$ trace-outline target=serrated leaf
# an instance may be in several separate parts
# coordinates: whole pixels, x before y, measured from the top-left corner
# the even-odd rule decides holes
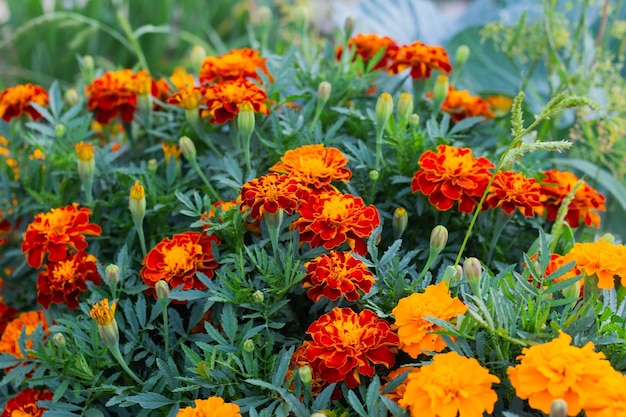
[[[139,405],[143,408],[152,410],[153,409],[157,409],[166,405],[171,405],[177,402],[157,393],[150,392],[148,393],[143,393],[126,397],[126,400],[133,402]]]
[[[369,417],[369,415],[364,408],[354,391],[350,390],[349,392],[348,390],[348,401],[351,406],[358,415],[362,417]]]

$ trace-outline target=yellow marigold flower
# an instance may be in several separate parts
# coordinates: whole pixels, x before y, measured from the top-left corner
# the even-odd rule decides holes
[[[94,157],[94,148],[92,143],[86,143],[82,142],[76,144],[75,147],[79,160],[87,162],[92,161]]]
[[[227,403],[220,397],[213,396],[205,400],[200,399],[194,400],[195,407],[190,406],[179,410],[176,416],[179,417],[241,417],[239,405]]]
[[[560,330],[558,337],[549,342],[523,349],[521,355],[516,358],[521,362],[514,367],[509,367],[507,372],[518,397],[528,399],[530,407],[549,414],[552,401],[558,398],[564,399],[568,405],[568,416],[575,416],[580,413],[591,393],[596,391],[600,382],[607,375],[615,371],[603,353],[594,351],[594,345],[591,341],[582,347],[570,346],[571,337]]]
[[[563,257],[563,265],[576,260],[576,269],[588,276],[596,275],[598,279],[598,288],[609,290],[614,287],[616,278],[620,279],[622,285],[626,285],[626,264],[624,261],[626,258],[626,246],[613,244],[608,242],[604,238],[592,243],[575,243],[571,250]]]
[[[169,144],[167,143],[162,143],[161,147],[162,147],[166,161],[168,165],[173,156],[174,160],[174,161],[178,162],[180,158],[182,151],[178,145],[174,143]]]
[[[196,109],[202,104],[206,103],[206,98],[204,97],[202,89],[191,84],[180,88],[178,92],[173,94],[172,96],[167,99],[167,103],[175,105],[187,110],[191,110]]]
[[[97,303],[95,303],[89,313],[92,318],[97,322],[99,335],[103,342],[108,346],[116,346],[119,341],[119,332],[117,323],[114,316],[117,305],[117,301],[109,305],[109,300],[106,298]]]
[[[427,287],[424,293],[415,293],[399,300],[398,304],[392,311],[392,315],[396,318],[393,327],[397,332],[400,339],[399,348],[408,353],[412,358],[416,358],[425,351],[440,352],[447,346],[439,335],[432,333],[442,328],[426,320],[427,316],[449,321],[458,315],[466,313],[467,307],[457,298],[452,298],[446,283],[442,281],[438,284]]]
[[[607,374],[598,384],[593,387],[594,391],[590,392],[584,406],[585,413],[587,417],[615,417],[626,416],[626,376],[620,372],[614,371]]]
[[[8,123],[11,119],[19,117],[23,114],[28,114],[34,121],[39,119],[43,116],[29,103],[34,102],[42,106],[46,106],[49,101],[48,92],[41,86],[30,84],[25,84],[8,88],[0,92],[0,117]]]
[[[42,326],[43,331],[48,331],[48,324],[45,318],[43,311],[31,311],[21,313],[13,320],[7,324],[5,329],[0,338],[0,354],[8,354],[20,359],[24,358],[18,343],[21,334],[23,333],[27,336],[33,333],[36,329],[38,325]],[[33,349],[34,344],[33,340],[26,340],[25,346],[27,350]]]
[[[404,396],[399,401],[399,405],[408,408],[412,417],[455,417],[459,415],[463,417],[482,417],[484,412],[492,413],[497,399],[497,394],[492,388],[492,384],[500,382],[499,378],[491,374],[475,359],[461,356],[455,352],[434,355],[432,363],[411,372],[408,376]]]
[[[261,80],[257,72],[259,70],[266,74],[272,82],[273,80],[266,66],[266,59],[259,56],[259,51],[248,48],[236,49],[217,57],[211,56],[204,58],[199,74],[199,80],[203,85],[241,79]]]

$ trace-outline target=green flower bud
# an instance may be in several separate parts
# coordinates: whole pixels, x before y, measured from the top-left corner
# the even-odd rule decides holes
[[[86,55],[82,57],[82,69],[83,71],[86,84],[90,84],[93,80],[95,71],[95,63],[93,57],[89,55]]]
[[[347,38],[351,37],[351,36],[355,29],[356,23],[354,16],[349,16],[345,19],[344,24],[344,31],[346,35]]]
[[[66,340],[63,334],[61,333],[55,333],[52,339],[53,342],[56,347],[63,350],[66,348]]]
[[[152,173],[152,174],[156,173],[156,172],[158,168],[158,163],[156,159],[152,158],[153,159],[148,160],[147,167],[148,171]]]
[[[414,106],[413,96],[408,93],[402,93],[398,101],[397,108],[397,115],[400,121],[407,121],[412,113]]]
[[[377,101],[375,110],[377,126],[381,129],[384,129],[393,111],[393,100],[392,96],[388,93],[382,93],[379,97]]]
[[[582,285],[582,280],[577,280],[576,282],[567,287],[562,289],[561,291],[564,297],[567,298],[579,298],[580,296],[581,289]]]
[[[250,102],[246,101],[240,105],[238,114],[237,119],[237,123],[240,134],[244,137],[249,137],[253,132],[255,128],[255,115],[253,106]]]
[[[479,260],[474,257],[466,258],[463,264],[463,274],[466,278],[475,295],[479,294],[480,285],[480,281],[482,274],[482,267]]]
[[[256,23],[259,25],[265,26],[265,25],[269,24],[272,18],[272,13],[270,8],[266,6],[261,6],[258,10],[256,16]]]
[[[605,240],[606,242],[614,244],[616,239],[614,235],[610,233],[605,233],[601,238]]]
[[[198,69],[202,66],[203,61],[207,55],[205,50],[202,46],[198,45],[194,45],[190,53],[189,57],[189,61],[191,68]]]
[[[64,97],[64,101],[71,107],[75,106],[80,101],[80,97],[79,96],[76,88],[70,88],[65,92]]]
[[[311,368],[307,365],[305,365],[299,368],[298,367],[298,372],[300,379],[303,383],[309,385],[312,381],[312,372]]]
[[[61,139],[65,136],[66,130],[65,126],[62,124],[56,124],[55,127],[55,134],[57,138]]]
[[[462,267],[459,265],[450,265],[446,267],[444,272],[443,279],[448,285],[449,288],[452,282],[461,281],[463,274]]]
[[[448,231],[446,227],[441,225],[437,225],[431,232],[430,241],[430,250],[438,253],[442,251],[445,247],[447,243],[448,235]]]
[[[253,340],[251,339],[246,339],[243,344],[243,350],[249,353],[252,353],[255,349],[255,345]]]
[[[160,280],[156,282],[155,286],[155,290],[157,297],[160,301],[165,301],[169,299],[170,290],[168,285],[166,281],[162,280]]]
[[[114,264],[110,264],[106,267],[105,272],[106,280],[108,284],[112,287],[116,286],[119,281],[120,272],[120,268],[116,265]]]
[[[456,57],[455,62],[457,66],[461,66],[466,62],[469,57],[470,53],[470,48],[466,45],[460,45],[457,49],[455,59]]]
[[[449,90],[449,80],[447,76],[439,75],[436,80],[434,88],[433,95],[434,105],[435,109],[439,109],[446,98]]]
[[[183,155],[187,160],[191,160],[196,158],[197,153],[196,148],[193,142],[190,138],[186,136],[182,136],[179,140],[179,146],[181,150]]]
[[[260,290],[256,290],[252,295],[253,301],[256,303],[260,303],[264,302],[264,293]]]
[[[283,211],[284,210],[280,209],[274,214],[266,212],[264,213],[263,217],[269,229],[279,230],[277,229],[279,229],[283,219]]]
[[[568,414],[568,406],[567,402],[562,399],[558,398],[558,399],[553,400],[551,404],[550,417],[566,417]]]
[[[328,100],[330,96],[332,89],[332,88],[331,84],[326,81],[323,81],[319,84],[318,89],[318,100],[323,104],[325,104]]]
[[[411,126],[415,127],[419,126],[420,118],[418,114],[417,114],[414,113],[409,116],[408,121]]]
[[[408,225],[408,215],[406,210],[402,206],[395,209],[393,217],[392,226],[395,239],[399,239],[402,236]]]
[[[377,181],[379,178],[379,171],[375,170],[371,170],[369,173],[369,176],[372,181]]]
[[[129,196],[129,209],[131,213],[132,217],[135,222],[141,223],[144,219],[146,208],[146,200],[144,187],[136,180],[134,185],[131,188]]]

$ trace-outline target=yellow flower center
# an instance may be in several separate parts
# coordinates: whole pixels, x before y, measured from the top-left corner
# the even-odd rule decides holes
[[[350,212],[349,208],[351,201],[346,199],[343,199],[341,195],[336,195],[338,196],[333,196],[328,200],[324,204],[322,212],[321,217],[329,221],[334,222],[341,222],[350,216]]]
[[[52,272],[52,276],[53,280],[58,282],[62,281],[66,281],[70,283],[74,282],[74,278],[76,273],[76,266],[73,260],[69,259],[71,260],[60,261],[56,266]]]
[[[94,156],[94,149],[93,144],[89,143],[85,144],[85,143],[81,141],[81,142],[75,145],[75,147],[79,160],[84,161],[88,161],[86,162],[93,160]]]
[[[351,320],[349,321],[344,321],[338,322],[334,324],[338,331],[338,333],[343,342],[343,346],[350,346],[357,347],[361,345],[361,341],[363,334],[364,329],[356,321]]]
[[[164,275],[172,273],[176,274],[177,273],[187,271],[193,269],[194,265],[192,261],[191,254],[201,252],[201,248],[197,245],[191,243],[187,243],[181,246],[174,246],[164,253]]]
[[[114,316],[117,304],[117,302],[113,302],[110,306],[107,297],[99,302],[94,304],[89,314],[100,326],[106,326],[110,324],[115,320]]]

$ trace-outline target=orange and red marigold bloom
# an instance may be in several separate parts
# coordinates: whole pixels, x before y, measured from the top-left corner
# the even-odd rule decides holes
[[[378,211],[374,205],[366,206],[362,198],[336,192],[328,192],[317,195],[311,194],[307,201],[302,202],[297,211],[301,216],[292,223],[291,227],[299,231],[301,243],[309,243],[311,248],[322,246],[327,249],[333,249],[346,242],[355,253],[364,256],[367,252],[367,244],[361,239],[367,239],[376,227],[380,226],[380,219]]]
[[[331,251],[328,255],[324,254],[310,261],[305,264],[306,274],[302,282],[303,288],[308,290],[307,295],[312,301],[316,302],[324,296],[330,300],[335,301],[342,296],[349,301],[354,301],[360,298],[359,290],[367,295],[375,281],[374,276],[363,262],[354,258],[350,252],[341,252]]]
[[[453,86],[449,86],[448,93],[440,108],[449,114],[453,121],[458,122],[466,118],[477,117],[481,116],[488,120],[495,117],[491,105],[480,97],[471,95],[467,90],[456,90]],[[425,95],[432,98],[434,93],[430,92]]]
[[[215,271],[219,266],[214,257],[212,244],[220,245],[221,241],[217,236],[199,232],[185,232],[175,235],[171,238],[165,238],[149,251],[142,263],[144,265],[140,272],[142,279],[150,288],[147,292],[156,297],[155,286],[159,280],[165,280],[171,288],[182,286],[183,290],[193,289],[202,290],[206,287],[195,274],[200,271],[209,278],[213,278]]]
[[[241,192],[241,204],[240,209],[243,213],[250,208],[250,217],[255,220],[263,218],[266,213],[273,214],[277,214],[279,210],[283,210],[288,214],[292,214],[297,207],[300,201],[305,195],[306,192],[300,184],[294,179],[290,178],[286,175],[282,175],[275,173],[271,173],[252,180],[243,185]]]
[[[0,93],[0,116],[4,121],[8,122],[14,118],[18,118],[24,114],[28,114],[33,120],[38,120],[43,116],[31,105],[31,101],[42,106],[46,106],[49,101],[48,93],[43,87],[29,83],[7,88]]]
[[[101,282],[101,277],[97,269],[96,259],[94,256],[81,251],[72,255],[68,255],[66,259],[56,262],[48,262],[44,271],[40,272],[37,282],[37,300],[44,308],[48,309],[51,303],[60,304],[65,303],[69,309],[74,309],[78,307],[78,298],[83,292],[87,290],[87,281],[90,281],[97,285]]]
[[[386,69],[390,66],[391,59],[398,47],[394,40],[386,36],[382,36],[375,34],[357,34],[349,39],[347,48],[355,50],[355,57],[360,56],[364,64],[368,65],[381,50],[385,51],[375,59],[377,61],[372,63],[372,70],[377,70]],[[337,60],[341,59],[343,52],[343,47],[339,45],[336,49]]]
[[[53,397],[53,393],[49,391],[41,391],[30,388],[26,388],[20,392],[14,397],[8,400],[4,410],[0,417],[41,417],[47,409],[36,405],[38,401],[51,401]]]
[[[34,341],[28,337],[36,330],[37,326],[41,326],[43,331],[47,332],[49,327],[44,315],[43,311],[31,311],[20,313],[17,317],[8,323],[0,339],[0,354],[8,354],[20,359],[24,359],[18,340],[23,332],[26,336],[25,345],[26,349],[33,349],[34,345]]]
[[[573,229],[580,226],[581,222],[588,226],[592,226],[599,228],[601,219],[597,211],[606,211],[605,202],[605,197],[596,190],[584,182],[576,191],[573,199],[568,206],[568,210],[565,219]],[[543,214],[544,208],[547,213],[547,220],[552,221],[556,220],[557,213],[563,201],[579,180],[577,176],[569,172],[563,172],[556,170],[549,170],[542,173],[546,176],[540,181],[541,191],[541,200],[544,206],[537,209],[538,214]]]
[[[540,199],[540,187],[534,178],[528,178],[520,173],[505,171],[499,171],[496,175],[487,195],[485,201],[485,205],[494,208],[500,207],[508,214],[512,214],[517,208],[527,217],[533,217],[537,208],[542,207]]]
[[[38,214],[28,226],[23,235],[22,251],[26,257],[28,264],[35,268],[40,268],[47,253],[49,262],[56,262],[66,258],[68,248],[72,248],[77,251],[82,251],[88,246],[84,236],[99,236],[103,230],[98,225],[89,223],[90,209],[83,207],[78,210],[78,204],[74,203],[73,205],[59,208],[53,208],[50,212]]]
[[[389,74],[397,74],[409,68],[411,69],[410,73],[411,79],[428,78],[431,76],[432,70],[437,70],[448,75],[452,70],[452,66],[445,48],[438,46],[430,46],[416,40],[413,44],[399,46],[392,54],[392,63],[389,70]]]
[[[412,192],[420,192],[429,197],[427,201],[441,211],[445,211],[451,209],[456,201],[458,201],[458,211],[466,213],[471,213],[480,199],[488,184],[491,177],[490,169],[494,167],[493,163],[483,157],[475,159],[470,148],[458,148],[447,145],[438,145],[437,152],[427,151],[421,156],[418,162],[421,169],[414,174],[411,184]]]
[[[395,363],[395,352],[398,341],[397,335],[392,332],[388,323],[369,310],[364,310],[359,314],[347,308],[335,308],[331,311],[323,315],[309,326],[306,333],[310,335],[313,340],[307,343],[305,349],[305,355],[314,372],[318,372],[323,379],[331,383],[343,381],[349,388],[354,388],[360,384],[360,375],[374,376],[374,365],[381,364],[389,368]]]
[[[234,49],[227,53],[217,57],[211,56],[207,56],[203,62],[199,74],[199,80],[202,85],[242,79],[247,79],[261,81],[258,71],[260,71],[267,75],[271,82],[272,78],[266,66],[266,58],[260,57],[259,51],[248,48]]]
[[[222,124],[229,120],[233,119],[239,112],[241,105],[246,102],[250,104],[255,113],[269,114],[269,109],[268,105],[269,101],[267,94],[262,88],[244,78],[220,83],[212,86],[206,87],[204,91],[204,100],[207,108],[201,111],[201,118],[208,118],[211,123],[215,123]]]

